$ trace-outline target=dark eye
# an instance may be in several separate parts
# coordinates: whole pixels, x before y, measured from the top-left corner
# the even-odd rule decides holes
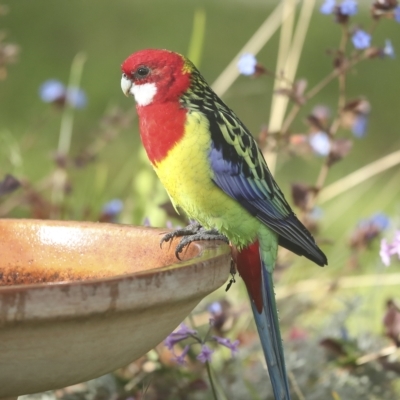
[[[145,66],[142,66],[138,68],[134,74],[136,78],[140,79],[144,78],[149,75],[150,71],[150,69],[149,68]]]

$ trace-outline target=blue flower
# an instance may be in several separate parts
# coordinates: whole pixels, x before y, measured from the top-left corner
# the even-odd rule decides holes
[[[359,29],[354,32],[354,33],[352,37],[352,42],[356,49],[365,49],[369,47],[370,47],[371,39],[371,35],[364,31],[360,29]]]
[[[222,306],[220,302],[216,301],[209,305],[208,310],[211,314],[216,315],[218,315],[222,313]]]
[[[87,98],[85,93],[82,89],[78,88],[66,88],[63,83],[54,79],[45,81],[40,87],[39,90],[39,95],[42,101],[49,103],[56,103],[64,105],[66,100],[73,108],[82,108],[86,106],[87,102]]]
[[[197,357],[196,357],[201,363],[211,362],[211,356],[214,352],[214,350],[210,349],[207,345],[203,344],[202,347],[201,351]]]
[[[393,12],[394,18],[399,24],[400,22],[400,6],[397,6],[394,10]]]
[[[114,199],[104,204],[102,211],[104,215],[105,214],[106,214],[110,216],[115,216],[119,214],[122,211],[123,207],[123,202],[119,199]]]
[[[351,129],[355,137],[360,138],[364,137],[365,136],[368,124],[368,119],[367,115],[363,114],[359,114],[355,116]]]
[[[325,15],[332,14],[336,5],[336,4],[335,0],[325,0],[325,1],[320,8],[320,12]]]
[[[385,40],[385,45],[382,52],[384,56],[386,56],[391,58],[395,58],[395,54],[393,46],[390,40],[388,39]]]
[[[372,224],[377,227],[380,231],[387,229],[390,223],[389,219],[387,215],[381,212],[378,212],[371,216],[369,220],[370,220],[371,224]]]
[[[328,134],[322,131],[320,131],[310,135],[309,139],[309,143],[314,152],[318,155],[322,156],[326,156],[330,153],[331,147],[331,145]]]
[[[40,97],[44,102],[51,103],[64,99],[66,95],[66,89],[64,85],[60,81],[53,79],[45,81],[39,88],[39,93]]]
[[[87,98],[85,93],[82,89],[73,87],[67,89],[66,99],[71,106],[75,108],[84,108],[87,104]]]
[[[238,69],[241,74],[248,76],[253,75],[256,71],[257,61],[255,56],[249,53],[244,53],[240,58],[237,64]]]
[[[343,0],[343,1],[340,5],[340,10],[341,14],[349,16],[352,16],[356,14],[358,10],[357,6],[357,2],[354,0]]]

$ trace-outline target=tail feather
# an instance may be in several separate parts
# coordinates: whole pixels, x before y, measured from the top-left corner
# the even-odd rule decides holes
[[[249,295],[254,316],[267,365],[275,398],[281,400],[291,400],[290,393],[286,370],[282,341],[280,333],[279,323],[274,291],[272,274],[268,272],[267,268],[262,261],[260,256],[258,242],[257,242],[240,251],[237,256],[237,267],[240,274],[244,279]],[[254,277],[260,277],[256,281]]]

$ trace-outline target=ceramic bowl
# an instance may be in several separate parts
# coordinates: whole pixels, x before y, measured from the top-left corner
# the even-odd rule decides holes
[[[160,239],[166,230],[101,223],[1,219],[0,224],[0,398],[32,393],[63,387],[95,378],[132,362],[160,343],[191,311],[203,298],[226,282],[230,269],[230,248],[222,242],[194,242],[185,249],[179,263],[174,254],[176,242],[160,246]]]

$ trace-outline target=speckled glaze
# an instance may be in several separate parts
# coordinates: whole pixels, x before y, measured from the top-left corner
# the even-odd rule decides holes
[[[109,224],[53,221],[1,219],[0,224],[0,398],[15,396],[63,387],[94,378],[128,364],[138,358],[163,340],[190,312],[205,296],[219,287],[227,280],[230,268],[230,250],[227,245],[217,242],[197,242],[190,245],[182,256],[183,261],[178,263],[174,255],[175,244],[159,246],[160,239],[165,230]]]

